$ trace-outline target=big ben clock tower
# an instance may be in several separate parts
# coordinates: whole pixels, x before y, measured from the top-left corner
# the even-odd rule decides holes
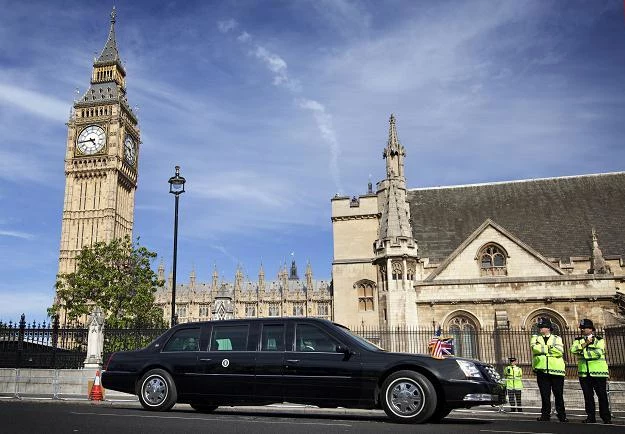
[[[59,273],[70,273],[75,271],[75,258],[83,247],[101,241],[106,242],[132,234],[134,214],[134,204],[137,176],[140,135],[137,118],[130,107],[126,97],[126,73],[118,53],[115,37],[116,12],[113,8],[108,39],[99,57],[94,61],[90,85],[85,94],[75,103],[69,120],[65,164],[66,183],[63,210],[59,265]]]

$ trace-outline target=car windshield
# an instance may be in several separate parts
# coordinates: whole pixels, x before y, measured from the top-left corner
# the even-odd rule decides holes
[[[339,324],[337,324],[344,333],[348,334],[364,346],[369,350],[376,351],[386,351],[386,350],[355,333],[346,327]]]

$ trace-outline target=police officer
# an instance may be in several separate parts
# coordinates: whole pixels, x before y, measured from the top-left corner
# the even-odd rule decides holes
[[[563,396],[565,369],[565,363],[563,359],[564,348],[562,338],[552,333],[553,327],[549,320],[540,318],[537,325],[539,331],[539,335],[533,335],[530,342],[533,357],[532,362],[532,367],[536,375],[541,397],[541,416],[536,420],[541,421],[550,421],[551,405],[550,399],[552,390],[553,392],[557,416],[560,422],[568,422],[566,415]]]
[[[509,357],[509,365],[504,368],[504,374],[508,396],[508,400],[511,408],[511,412],[522,412],[521,396],[523,387],[522,380],[522,370],[517,364],[517,359],[513,357]]]
[[[578,372],[580,384],[582,389],[585,403],[585,409],[587,417],[582,423],[596,423],[595,410],[594,393],[597,394],[599,405],[599,413],[602,419],[605,424],[611,424],[611,417],[607,392],[608,367],[605,356],[605,341],[602,337],[595,335],[595,328],[593,322],[589,319],[582,319],[579,326],[582,332],[582,336],[575,339],[571,347],[571,352],[577,355],[578,363]]]

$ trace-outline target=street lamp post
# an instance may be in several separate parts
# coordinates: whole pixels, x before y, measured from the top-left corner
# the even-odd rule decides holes
[[[169,192],[175,196],[175,208],[174,231],[173,262],[172,285],[171,317],[171,328],[177,324],[176,304],[176,280],[177,258],[177,244],[178,222],[179,195],[185,192],[184,186],[186,181],[184,177],[180,176],[180,166],[175,166],[175,175],[169,179],[170,188]]]

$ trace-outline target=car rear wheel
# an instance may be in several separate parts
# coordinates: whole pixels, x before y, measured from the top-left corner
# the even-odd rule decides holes
[[[403,423],[421,423],[427,421],[435,412],[437,405],[437,397],[435,389],[431,382],[422,374],[412,371],[405,370],[396,372],[390,375],[383,383],[381,391],[381,400],[383,408],[386,413],[393,421]]]
[[[177,393],[175,384],[171,376],[167,371],[160,369],[154,369],[147,372],[141,379],[139,383],[138,396],[140,402],[144,409],[152,411],[168,411],[175,405],[177,398]]]
[[[199,403],[191,403],[190,405],[192,408],[198,412],[203,413],[211,413],[219,407],[215,405],[210,405]]]

